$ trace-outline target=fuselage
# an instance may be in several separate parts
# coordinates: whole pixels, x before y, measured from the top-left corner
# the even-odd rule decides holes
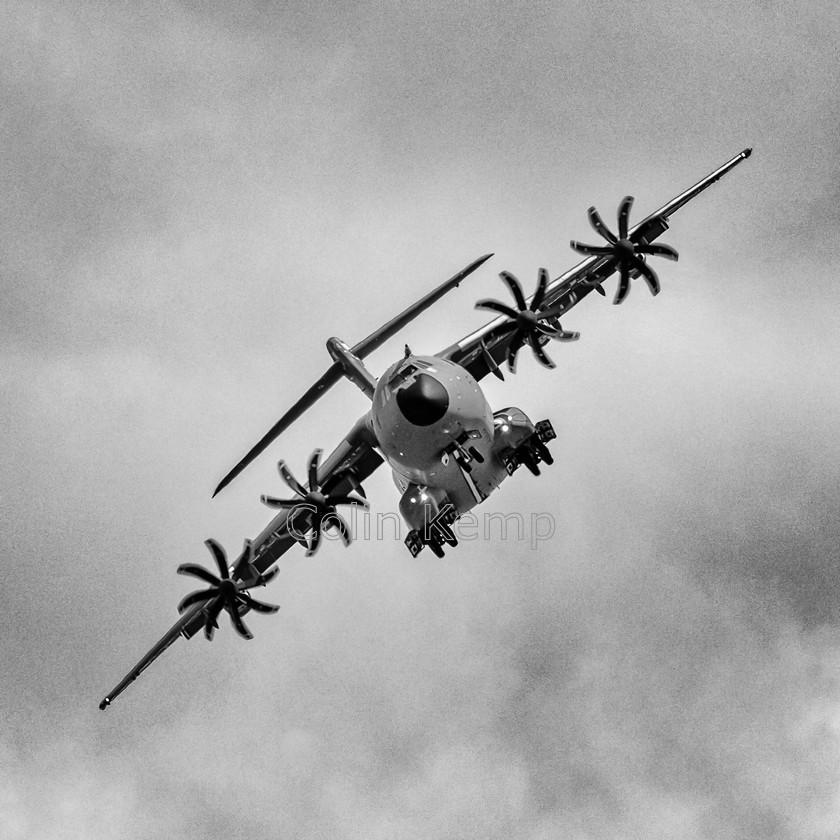
[[[485,445],[492,445],[493,431],[492,411],[476,380],[461,366],[430,356],[410,356],[391,366],[379,380],[373,396],[372,413],[373,429],[383,453],[393,470],[413,483],[435,485],[456,469],[456,465],[442,463],[441,456],[444,450],[465,433],[477,433],[473,440]]]
[[[504,410],[517,412],[517,422],[501,411],[495,416],[478,383],[463,367],[436,357],[410,355],[390,367],[378,381],[373,396],[371,424],[381,452],[392,469],[395,482],[402,492],[401,511],[412,526],[417,527],[425,506],[430,504],[433,514],[447,501],[459,516],[485,499],[508,475],[501,455],[535,430],[529,420],[514,408]]]

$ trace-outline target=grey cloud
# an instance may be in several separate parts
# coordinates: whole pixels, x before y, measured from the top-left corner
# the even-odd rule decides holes
[[[0,699],[0,833],[14,837],[559,837],[827,838],[837,835],[836,389],[834,76],[838,21],[833,5],[717,3],[689,10],[677,4],[441,5],[347,4],[11,5],[0,67],[5,198],[0,214],[2,275],[3,543],[6,549]],[[282,603],[280,615],[253,623],[257,639],[246,645],[226,631],[211,645],[182,639],[103,716],[96,701],[171,623],[185,584],[173,572],[183,560],[207,561],[200,541],[214,535],[232,549],[267,521],[256,498],[276,485],[273,458],[299,465],[315,445],[330,446],[365,408],[362,397],[344,384],[219,499],[208,499],[215,481],[324,368],[326,336],[360,337],[480,253],[498,252],[491,265],[404,335],[414,348],[435,351],[480,322],[471,301],[499,291],[493,272],[508,268],[530,284],[540,264],[559,272],[571,264],[566,239],[588,237],[585,210],[593,202],[609,216],[627,191],[649,210],[750,143],[756,155],[671,221],[681,263],[663,268],[663,293],[654,301],[639,287],[619,309],[588,299],[567,325],[584,332],[551,376],[528,362],[506,385],[486,384],[493,405],[516,404],[559,427],[558,464],[537,482],[519,474],[486,504],[489,510],[555,513],[558,533],[536,552],[512,540],[464,544],[445,561],[411,560],[398,544],[359,541],[345,554],[331,543],[314,562],[290,557],[266,598]],[[394,508],[395,492],[386,474],[370,482],[377,510]]]

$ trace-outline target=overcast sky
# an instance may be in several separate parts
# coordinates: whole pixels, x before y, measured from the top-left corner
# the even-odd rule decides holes
[[[14,840],[178,838],[423,838],[808,840],[840,837],[840,595],[838,563],[840,144],[840,7],[831,2],[667,2],[51,3],[10,0],[0,13],[0,211],[3,609],[0,613],[0,836]],[[248,618],[256,640],[244,643],[224,620],[215,642],[180,640],[103,714],[96,703],[172,623],[189,581],[174,575],[179,562],[209,562],[202,541],[213,536],[234,552],[269,521],[258,495],[281,491],[274,463],[282,456],[300,476],[313,448],[331,449],[366,407],[364,395],[343,382],[223,493],[211,500],[214,485],[329,364],[323,341],[336,334],[351,344],[482,253],[497,255],[450,296],[368,361],[377,376],[403,348],[434,353],[484,322],[473,301],[506,294],[496,274],[506,268],[532,288],[542,265],[555,276],[577,262],[567,240],[595,241],[585,210],[594,203],[611,225],[622,196],[636,195],[636,221],[749,145],[755,155],[676,216],[663,240],[681,251],[678,265],[657,260],[664,291],[654,300],[640,283],[620,308],[593,294],[563,322],[583,339],[551,349],[559,369],[550,373],[523,355],[516,378],[486,384],[489,401],[554,421],[556,464],[538,480],[521,471],[478,511],[553,515],[557,530],[549,541],[475,539],[438,561],[427,552],[415,561],[395,539],[327,543],[313,560],[291,552],[264,597],[283,606],[278,616]],[[396,511],[397,492],[383,469],[367,485],[374,512]]]

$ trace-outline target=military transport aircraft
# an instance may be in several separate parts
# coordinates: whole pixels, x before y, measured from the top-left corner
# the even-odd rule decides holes
[[[667,230],[670,216],[751,154],[748,148],[631,228],[628,220],[633,200],[629,195],[619,204],[616,234],[606,225],[594,207],[588,210],[591,226],[604,241],[598,246],[572,241],[570,246],[586,259],[551,282],[547,270],[540,269],[535,292],[527,300],[518,279],[506,271],[499,275],[513,298],[510,304],[491,299],[479,300],[475,307],[495,313],[495,319],[434,355],[413,355],[409,349],[377,380],[361,361],[490,258],[492,253],[478,259],[352,348],[335,337],[326,342],[333,362],[324,374],[221,481],[214,494],[218,493],[342,377],[350,380],[371,399],[371,406],[322,464],[320,449],[310,456],[305,484],[298,481],[283,461],[278,464],[280,477],[293,494],[291,498],[262,497],[262,503],[279,512],[255,539],[246,541],[242,553],[231,564],[223,548],[215,540],[206,541],[219,575],[191,562],[180,566],[177,572],[200,579],[208,588],[187,595],[179,604],[180,619],[99,704],[103,710],[181,635],[189,639],[202,629],[211,640],[222,612],[226,611],[236,631],[247,640],[253,636],[241,617],[249,611],[274,613],[279,607],[254,599],[250,591],[269,582],[278,572],[275,562],[298,542],[311,554],[318,549],[324,529],[335,529],[346,545],[351,541],[348,525],[336,509],[340,506],[368,506],[361,484],[386,461],[402,494],[399,509],[410,530],[405,544],[414,557],[426,546],[439,556],[457,541],[451,525],[463,514],[484,500],[521,465],[538,475],[540,463],[553,463],[547,444],[556,436],[548,420],[534,424],[522,410],[511,407],[493,411],[477,383],[489,373],[503,379],[502,364],[513,374],[519,351],[527,346],[542,366],[555,367],[544,348],[551,341],[573,341],[579,334],[565,330],[559,321],[592,290],[604,295],[603,282],[618,271],[618,283],[613,303],[623,302],[634,279],[642,278],[654,296],[661,290],[658,276],[645,257],[678,258],[674,248],[654,241]]]

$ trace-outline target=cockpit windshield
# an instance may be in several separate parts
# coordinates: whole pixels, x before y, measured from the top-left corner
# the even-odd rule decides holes
[[[412,363],[398,369],[392,376],[388,382],[390,388],[396,388],[417,373],[418,367]]]

